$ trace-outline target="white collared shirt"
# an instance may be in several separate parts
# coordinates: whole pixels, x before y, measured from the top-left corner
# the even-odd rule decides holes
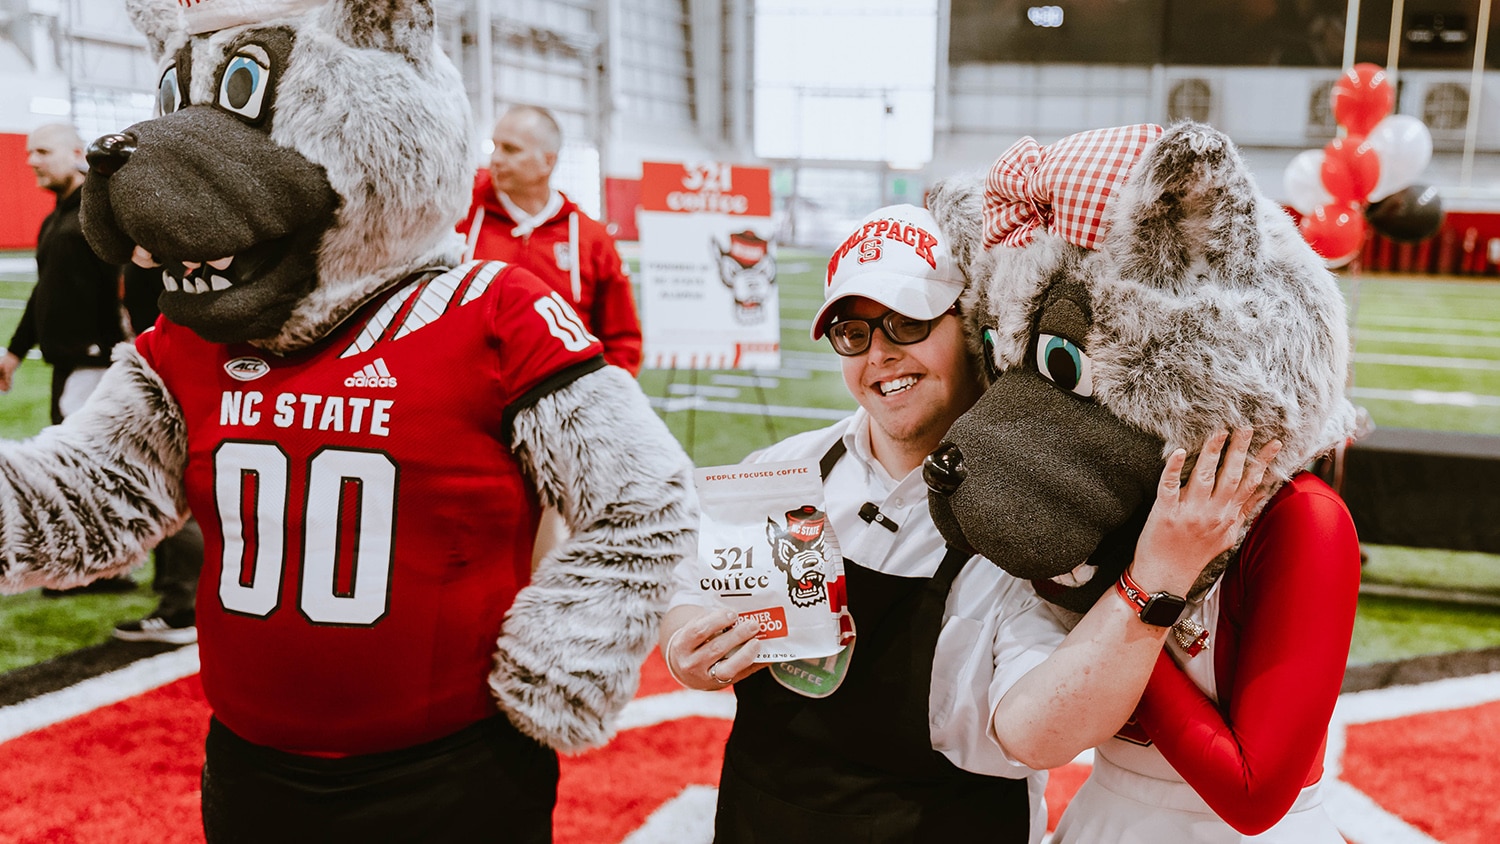
[[[537,228],[547,222],[561,210],[563,198],[559,191],[552,190],[545,205],[534,215],[527,212],[514,202],[502,191],[497,190],[496,194],[503,207],[516,224],[511,233],[515,237],[520,238],[528,236]]]
[[[1045,772],[1036,772],[1013,759],[994,741],[991,720],[998,701],[1023,675],[1046,659],[1065,637],[1067,631],[1027,584],[981,558],[964,567],[950,589],[933,662],[929,717],[932,746],[958,767],[975,773],[1027,779],[1033,812],[1032,841],[1039,842],[1045,830]],[[811,458],[819,461],[833,443],[842,438],[848,450],[826,479],[824,509],[845,557],[864,567],[890,575],[929,578],[936,573],[946,546],[931,518],[920,467],[899,480],[891,478],[870,452],[869,417],[861,408],[850,417],[827,428],[796,435],[748,457],[746,462],[767,462]],[[677,568],[678,581],[671,605],[711,605],[693,585],[689,561]],[[882,514],[900,527],[896,532],[862,520],[857,513],[865,502],[874,502]]]

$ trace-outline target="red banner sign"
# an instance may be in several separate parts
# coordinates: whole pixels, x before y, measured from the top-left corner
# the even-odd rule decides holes
[[[769,168],[735,166],[719,162],[709,162],[693,164],[644,162],[642,166],[641,210],[678,213],[715,213],[741,216],[770,217],[772,207]]]

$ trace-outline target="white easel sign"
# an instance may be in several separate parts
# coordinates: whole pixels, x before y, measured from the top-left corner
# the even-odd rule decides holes
[[[640,283],[645,366],[663,369],[754,369],[779,367],[780,326],[775,253],[772,236],[770,170],[715,162],[689,164],[648,162],[643,164],[641,208],[638,215],[641,260]]]

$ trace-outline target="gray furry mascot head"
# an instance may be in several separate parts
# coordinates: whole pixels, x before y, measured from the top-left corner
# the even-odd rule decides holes
[[[970,338],[985,361],[991,380],[983,397],[953,428],[925,467],[934,517],[949,542],[983,554],[1011,573],[1033,581],[1042,596],[1071,611],[1085,612],[1130,562],[1166,455],[1181,447],[1193,457],[1209,432],[1253,425],[1252,451],[1273,438],[1284,443],[1265,480],[1272,490],[1320,454],[1347,440],[1355,412],[1344,396],[1348,355],[1344,303],[1333,278],[1281,208],[1260,193],[1229,138],[1204,124],[1182,123],[1167,129],[1142,125],[1079,133],[1045,148],[1025,137],[1003,155],[984,179],[952,179],[938,185],[928,201],[971,279],[962,303]],[[1200,589],[1224,569],[1227,554],[1206,570]]]
[[[216,342],[249,342],[283,353],[312,343],[390,282],[424,266],[453,264],[460,251],[447,235],[467,206],[472,169],[469,157],[470,114],[462,79],[436,45],[430,3],[214,0],[181,6],[171,0],[129,0],[132,17],[162,61],[157,90],[159,117],[95,142],[83,212],[90,243],[105,261],[162,265],[164,290],[159,307],[168,318]]]

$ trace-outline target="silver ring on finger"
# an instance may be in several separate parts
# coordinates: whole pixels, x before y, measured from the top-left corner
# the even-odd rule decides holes
[[[717,674],[716,669],[724,660],[720,659],[709,666],[706,673],[715,682],[720,685],[728,685],[732,680],[732,678],[722,678]]]

